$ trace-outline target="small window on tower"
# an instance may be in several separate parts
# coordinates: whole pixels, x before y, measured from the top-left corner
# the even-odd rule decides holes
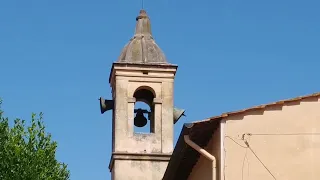
[[[137,133],[154,133],[154,118],[153,114],[154,114],[153,100],[155,96],[153,90],[149,87],[139,87],[134,94],[135,99],[136,97],[136,102],[134,108],[134,132]]]

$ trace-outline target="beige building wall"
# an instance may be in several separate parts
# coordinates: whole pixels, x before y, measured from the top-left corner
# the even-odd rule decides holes
[[[232,115],[226,119],[225,133],[225,180],[270,180],[274,179],[283,180],[320,180],[320,103],[318,98],[311,98],[311,99],[293,103],[286,103],[283,107],[279,105],[267,107],[265,111],[258,110],[239,115]],[[249,148],[247,147],[246,142],[248,142]],[[203,179],[201,178],[193,178],[196,179]]]
[[[198,161],[194,167],[191,173],[188,178],[188,180],[212,180],[212,161],[211,161],[203,156],[201,154],[200,157]],[[217,161],[217,170],[216,168],[217,174],[217,179],[219,176],[219,166],[220,160],[219,162],[220,156],[220,128],[218,128],[213,135],[206,148],[204,149],[206,150],[211,154],[216,157]]]

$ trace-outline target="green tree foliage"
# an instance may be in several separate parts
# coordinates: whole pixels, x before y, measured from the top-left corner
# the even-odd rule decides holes
[[[0,180],[68,180],[70,175],[69,171],[64,163],[61,163],[56,160],[55,155],[57,146],[56,142],[51,140],[51,135],[46,133],[45,130],[42,119],[42,113],[40,113],[38,117],[36,114],[32,114],[30,126],[26,125],[24,120],[18,119],[14,120],[14,125],[10,128],[8,118],[4,116],[3,112],[1,109],[1,98],[0,101]]]

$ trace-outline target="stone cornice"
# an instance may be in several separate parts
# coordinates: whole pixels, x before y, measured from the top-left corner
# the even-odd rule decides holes
[[[131,153],[117,152],[113,152],[110,160],[109,167],[110,172],[111,172],[114,165],[115,160],[131,160],[148,161],[165,161],[169,162],[170,158],[171,158],[171,154],[157,153]]]

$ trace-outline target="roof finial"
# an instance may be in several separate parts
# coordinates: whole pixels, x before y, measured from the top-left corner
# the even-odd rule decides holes
[[[151,36],[151,26],[149,18],[145,10],[141,9],[139,14],[136,18],[137,23],[136,26],[136,33],[134,34],[139,35],[147,35]]]

